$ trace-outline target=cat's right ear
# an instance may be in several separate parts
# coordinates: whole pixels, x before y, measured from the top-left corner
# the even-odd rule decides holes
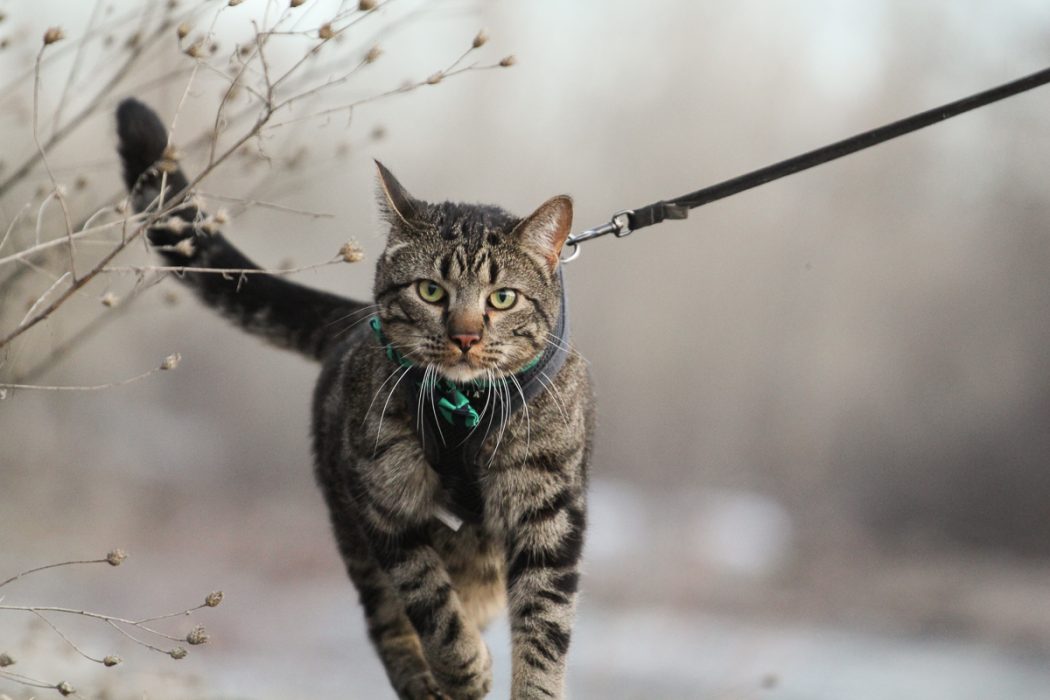
[[[399,223],[411,229],[418,227],[419,215],[421,203],[412,197],[388,169],[379,161],[375,160],[380,188],[382,193],[380,204],[386,212],[391,223]]]
[[[564,244],[571,231],[573,215],[573,201],[568,195],[559,195],[548,200],[516,226],[512,235],[517,236],[526,250],[536,254],[547,263],[551,271],[557,267]]]

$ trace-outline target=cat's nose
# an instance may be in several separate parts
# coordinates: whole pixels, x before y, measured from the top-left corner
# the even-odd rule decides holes
[[[481,340],[481,335],[470,333],[465,333],[463,334],[458,334],[450,335],[450,338],[460,347],[461,351],[466,352]]]

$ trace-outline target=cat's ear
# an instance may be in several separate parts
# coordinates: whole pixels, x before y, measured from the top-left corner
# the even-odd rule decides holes
[[[553,270],[558,264],[562,248],[571,230],[573,214],[572,199],[566,195],[559,195],[548,200],[516,226],[512,235],[517,237],[523,247],[532,252],[540,254]]]
[[[380,204],[388,215],[392,223],[400,223],[410,228],[414,228],[418,226],[419,215],[421,203],[413,197],[381,162],[375,159],[381,193]]]

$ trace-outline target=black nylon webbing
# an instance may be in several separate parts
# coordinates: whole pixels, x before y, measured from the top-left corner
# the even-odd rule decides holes
[[[1050,67],[1024,77],[833,143],[828,145],[678,197],[644,206],[627,212],[630,230],[636,230],[670,219],[685,218],[689,210],[848,155],[1045,84],[1050,83]]]

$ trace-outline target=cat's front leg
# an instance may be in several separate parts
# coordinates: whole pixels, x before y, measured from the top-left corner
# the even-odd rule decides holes
[[[512,699],[519,700],[563,698],[566,660],[574,617],[579,574],[578,569],[585,525],[585,502],[582,483],[569,474],[580,473],[570,464],[555,465],[541,456],[535,460],[531,458],[519,467],[502,472],[493,481],[493,507],[501,508],[506,542],[508,596],[513,648]]]
[[[477,628],[465,615],[462,603],[442,559],[432,545],[431,534],[436,477],[408,432],[403,435],[383,433],[390,443],[380,443],[373,460],[359,465],[358,500],[368,521],[366,531],[371,551],[399,597],[406,615],[418,635],[431,672],[448,695],[456,700],[473,700],[483,697],[491,687],[491,658]]]

